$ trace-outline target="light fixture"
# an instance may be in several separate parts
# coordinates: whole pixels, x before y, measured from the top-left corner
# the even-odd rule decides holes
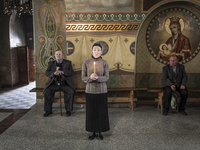
[[[32,15],[32,0],[4,0],[4,13],[10,15],[15,11],[16,11],[18,16],[20,16],[22,14],[28,14]]]

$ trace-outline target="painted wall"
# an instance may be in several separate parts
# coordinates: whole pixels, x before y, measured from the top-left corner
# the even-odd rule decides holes
[[[100,41],[104,44],[106,51],[102,58],[105,59],[109,62],[110,70],[110,78],[107,84],[110,88],[133,87],[162,87],[161,72],[165,63],[159,61],[152,55],[147,43],[147,30],[153,18],[164,9],[170,9],[169,0],[155,0],[151,2],[144,0],[131,0],[123,1],[123,4],[118,4],[119,1],[109,1],[110,8],[107,8],[104,0],[98,0],[98,4],[93,5],[94,1],[88,0],[79,0],[75,1],[67,0],[53,0],[49,1],[45,0],[34,1],[34,30],[36,70],[36,75],[37,87],[44,87],[47,80],[44,74],[49,59],[53,59],[53,54],[57,46],[62,49],[66,59],[71,60],[75,71],[74,77],[74,81],[77,88],[84,88],[85,84],[81,80],[81,66],[84,60],[90,58],[90,53],[91,45],[95,42]],[[199,18],[199,13],[198,9],[199,5],[195,1],[189,2],[187,0],[177,2],[174,6],[180,7],[180,6],[192,12]],[[194,69],[199,60],[199,55],[196,55],[193,59],[184,63],[189,76],[196,76],[199,71]],[[151,45],[155,47],[160,45],[166,41],[167,37],[171,37],[165,32],[161,33],[157,33],[157,35],[164,34],[163,38],[154,37],[153,31],[151,33]],[[184,31],[183,34],[187,35],[192,40],[192,50],[199,45],[193,41],[190,34],[189,34]],[[194,88],[196,86],[192,78],[190,78],[188,83],[192,83]],[[157,56],[159,48],[152,52]],[[158,18],[157,16],[155,23],[159,24]],[[98,6],[102,6],[98,9],[94,9]],[[157,26],[153,26],[154,30],[158,27]],[[156,45],[152,40],[156,40]],[[116,9],[120,6],[120,10]],[[191,53],[195,53],[194,49]],[[48,23],[54,23],[51,25]],[[65,4],[66,10],[64,7]]]
[[[69,0],[64,0],[65,2],[67,12],[76,12],[85,11],[89,12],[100,11],[102,12],[103,11],[107,12],[112,11],[133,11],[134,7],[133,6],[134,1],[130,0],[122,0],[124,1],[118,0],[85,0],[75,0],[77,1]]]
[[[179,60],[179,63],[184,64],[186,72],[188,75],[188,81],[187,86],[191,88],[199,88],[200,74],[200,69],[198,65],[200,61],[200,56],[199,52],[200,48],[199,46],[200,42],[200,26],[199,28],[200,23],[198,18],[200,17],[199,4],[192,2],[183,1],[181,2],[167,2],[164,4],[157,7],[150,13],[148,15],[142,24],[138,32],[136,47],[136,87],[150,87],[148,88],[162,87],[162,67],[169,63],[159,55],[160,49],[160,45],[167,42],[168,39],[172,36],[167,28],[169,27],[169,18],[175,16],[179,16],[182,28],[181,30],[182,34],[188,38],[191,46],[191,48],[186,48],[190,50],[183,54],[177,53],[179,56],[182,55]],[[187,53],[189,56],[184,59],[183,55]]]
[[[39,87],[44,87],[46,82],[48,78],[46,77],[44,73],[47,67],[48,63],[49,60],[54,59],[54,54],[56,49],[60,49],[63,51],[64,57],[65,59],[66,57],[66,44],[65,40],[66,36],[66,31],[65,12],[65,8],[64,4],[62,0],[50,0],[52,1],[46,0],[39,0],[37,1],[33,1],[34,10],[33,14],[34,30],[34,46],[35,52],[36,82],[36,86]]]
[[[145,14],[135,14],[135,1],[128,0],[122,4],[115,4],[116,0],[111,2],[113,10],[109,11],[111,7],[102,6],[106,3],[101,0],[98,2],[101,7],[101,10],[94,11],[97,6],[89,7],[92,9],[87,9],[89,5],[94,5],[93,2],[89,3],[85,1],[80,1],[80,3],[74,4],[78,1],[57,1],[59,0],[49,1],[42,0],[40,1],[34,1],[34,31],[35,37],[34,37],[36,68],[36,87],[44,87],[48,77],[45,77],[44,72],[46,70],[48,61],[53,58],[53,55],[57,47],[61,48],[63,51],[65,59],[71,60],[75,71],[74,80],[76,88],[85,88],[85,84],[81,80],[81,67],[84,60],[91,58],[90,50],[93,43],[98,41],[102,42],[106,51],[102,58],[105,59],[109,62],[110,70],[110,78],[107,83],[108,87],[116,88],[121,87],[134,87],[135,85],[134,73],[135,65],[135,42],[137,31],[141,22],[145,18]],[[66,12],[65,9],[63,3],[66,4]],[[120,5],[122,9],[118,10]],[[86,5],[82,5],[83,2]]]
[[[145,14],[135,13],[136,9],[136,4],[135,0],[117,1],[112,1],[112,0],[107,3],[103,0],[95,1],[87,0],[83,2],[83,5],[79,0],[80,5],[76,4],[76,1],[66,1],[66,23],[67,37],[66,35],[67,44],[74,45],[69,48],[73,49],[69,52],[67,59],[71,60],[75,71],[74,80],[77,88],[85,88],[85,84],[81,80],[81,68],[83,61],[91,57],[91,47],[96,41],[101,41],[106,51],[102,57],[109,62],[109,67],[110,75],[109,79],[107,83],[108,88],[116,88],[135,87],[135,78],[134,74],[135,68],[135,42],[137,31],[140,25],[141,21],[145,18]],[[76,57],[79,59],[74,59]],[[77,7],[70,7],[75,6]]]

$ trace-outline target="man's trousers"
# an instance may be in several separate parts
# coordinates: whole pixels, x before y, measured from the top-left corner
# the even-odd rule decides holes
[[[167,86],[163,88],[165,90],[164,95],[163,111],[169,111],[169,106],[171,102],[171,99],[173,91],[172,91],[171,87]],[[180,89],[180,87],[177,88],[176,86],[176,91],[177,91],[179,92],[181,96],[181,100],[179,106],[179,110],[181,111],[185,111],[185,106],[187,99],[188,95],[188,91],[186,87],[186,89]]]
[[[65,84],[64,85],[60,85],[52,84],[54,85],[50,85],[44,92],[44,97],[45,101],[44,106],[44,111],[52,111],[52,106],[54,98],[55,92],[58,91],[63,91],[64,93],[64,97],[65,107],[66,111],[73,111],[73,104],[74,94],[74,90],[69,86]]]

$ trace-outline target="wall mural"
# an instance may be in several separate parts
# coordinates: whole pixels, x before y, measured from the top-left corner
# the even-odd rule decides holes
[[[104,41],[99,41],[103,47],[103,51],[102,56],[107,54],[109,50],[109,48],[108,44]]]
[[[66,41],[66,47],[67,55],[66,53],[67,56],[72,55],[75,50],[75,48],[74,44],[70,41]]]
[[[127,21],[125,22],[134,21],[142,21],[145,19],[146,15],[145,13],[141,14],[142,13],[135,13],[135,0],[64,0],[65,4],[66,12],[66,22],[102,22],[118,21],[116,22],[123,21]]]
[[[133,42],[130,46],[130,51],[134,56],[135,54],[135,42]]]
[[[199,52],[200,48],[200,30],[199,25],[200,27],[200,22],[197,16],[192,12],[184,8],[176,7],[164,10],[156,15],[151,21],[148,26],[146,34],[146,41],[148,49],[150,53],[155,59],[161,63],[166,64],[168,63],[170,55],[177,55],[179,60],[179,62],[183,64],[188,62],[194,58]]]
[[[109,70],[112,71],[117,70],[119,65],[119,69],[125,71],[130,72],[134,72],[135,68],[135,40],[136,36],[134,35],[113,34],[111,35],[95,35],[85,34],[82,34],[78,35],[69,35],[65,38],[68,44],[67,50],[69,53],[69,55],[67,55],[67,59],[72,61],[74,71],[79,71],[82,69],[82,65],[83,61],[88,59],[91,58],[91,48],[94,43],[98,41],[100,41],[103,46],[104,50],[102,55],[103,59],[107,60],[109,64]],[[72,45],[73,43],[74,47]]]
[[[112,11],[133,11],[134,5],[133,7],[134,1],[134,0],[101,0],[65,0],[65,3],[67,12],[74,11],[78,12],[79,11]]]
[[[145,19],[146,15],[146,14],[127,13],[96,13],[79,13],[75,12],[77,13],[67,13],[66,16],[66,21],[69,22],[86,22],[84,21],[91,22],[100,22],[105,21],[103,22],[118,21],[143,21]]]
[[[105,24],[107,23],[103,24],[97,23],[87,24],[89,23],[85,24],[78,24],[72,23],[74,24],[68,24],[67,22],[66,27],[66,31],[69,32],[77,32],[90,31],[94,32],[95,31],[113,32],[120,31],[137,31],[140,25],[139,23],[129,24],[118,24],[120,23],[114,24]]]
[[[38,62],[41,68],[40,70],[44,70],[47,68],[48,64],[48,62],[54,60],[54,54],[56,49],[61,49],[64,54],[65,54],[64,49],[62,45],[63,42],[65,41],[63,36],[59,34],[61,34],[61,30],[63,17],[62,14],[63,14],[62,10],[60,6],[56,4],[57,0],[51,1],[43,0],[44,5],[39,7],[38,14],[38,20],[40,28],[41,34],[43,34],[38,37],[38,41],[40,44],[40,46],[38,54]],[[60,21],[55,21],[58,19]],[[64,55],[65,59],[66,58],[65,56],[67,55]]]

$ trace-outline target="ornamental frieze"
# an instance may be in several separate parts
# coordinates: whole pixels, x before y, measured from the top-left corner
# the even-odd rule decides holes
[[[118,21],[143,21],[145,19],[146,15],[146,14],[127,13],[114,13],[110,14],[109,12],[109,14],[103,13],[74,13],[72,14],[68,13],[64,16],[66,16],[66,21],[69,22],[94,22],[94,21],[96,22],[100,22],[105,21],[103,22]]]
[[[136,23],[137,24],[98,24],[94,23],[92,24],[66,24],[66,31],[69,32],[73,32],[82,31],[80,32],[87,31],[110,31],[108,32],[113,31],[137,31],[139,28],[140,24]]]

